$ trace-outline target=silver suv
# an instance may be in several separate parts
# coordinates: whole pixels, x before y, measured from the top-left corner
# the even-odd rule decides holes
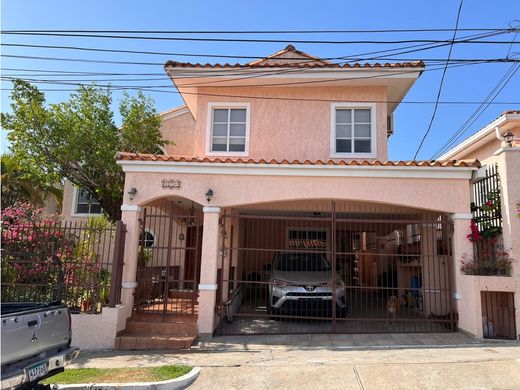
[[[333,274],[331,265],[323,254],[312,252],[280,252],[275,255],[272,265],[269,286],[269,294],[267,308],[269,314],[277,315],[281,313],[291,315],[303,312],[307,314],[331,312],[332,308],[333,288],[335,288],[336,302],[336,313],[338,317],[344,317],[347,311],[345,285],[339,277],[332,283]]]

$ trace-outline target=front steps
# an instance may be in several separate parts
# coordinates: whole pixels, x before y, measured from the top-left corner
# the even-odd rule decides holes
[[[189,349],[192,345],[197,335],[197,315],[180,315],[176,316],[170,315],[165,318],[161,315],[149,314],[133,314],[127,321],[125,330],[115,339],[114,350],[151,350],[155,349],[170,350],[176,350]]]

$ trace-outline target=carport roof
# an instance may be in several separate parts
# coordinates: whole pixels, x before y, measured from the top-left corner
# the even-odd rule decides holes
[[[227,164],[233,163],[240,164],[265,165],[319,165],[360,166],[386,166],[393,167],[400,166],[423,167],[452,167],[479,168],[481,165],[479,161],[475,159],[470,160],[424,161],[391,161],[369,160],[342,160],[338,159],[325,161],[319,160],[279,160],[273,159],[269,160],[261,159],[250,159],[223,157],[195,157],[167,155],[141,154],[136,153],[118,152],[115,157],[117,161],[144,161],[196,163],[204,163]]]

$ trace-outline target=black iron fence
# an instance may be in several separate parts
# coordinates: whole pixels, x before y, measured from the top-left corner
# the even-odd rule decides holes
[[[100,313],[104,306],[113,307],[120,302],[125,230],[124,224],[120,221],[115,224],[108,224],[99,220],[93,219],[88,221],[78,222],[66,222],[48,221],[37,224],[10,224],[5,220],[2,226],[1,297],[2,302],[44,302],[61,300],[69,306],[73,312]]]
[[[344,333],[358,333],[445,332],[455,329],[457,318],[452,298],[452,224],[446,215],[396,208],[389,206],[325,201],[304,201],[272,205],[273,209],[242,210],[224,211],[221,220],[221,241],[216,309],[221,319],[217,332],[223,334]]]

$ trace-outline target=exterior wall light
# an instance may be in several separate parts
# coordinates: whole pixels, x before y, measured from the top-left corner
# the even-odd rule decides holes
[[[512,132],[507,132],[503,137],[507,147],[512,147],[512,143],[514,136]]]
[[[212,189],[210,189],[206,192],[205,196],[206,194],[206,199],[208,203],[210,202],[212,198],[214,193]]]
[[[131,202],[134,199],[137,192],[137,189],[135,187],[131,188],[128,192],[128,195]]]
[[[185,239],[185,235],[182,233],[180,233],[178,237],[179,241],[184,241]]]

